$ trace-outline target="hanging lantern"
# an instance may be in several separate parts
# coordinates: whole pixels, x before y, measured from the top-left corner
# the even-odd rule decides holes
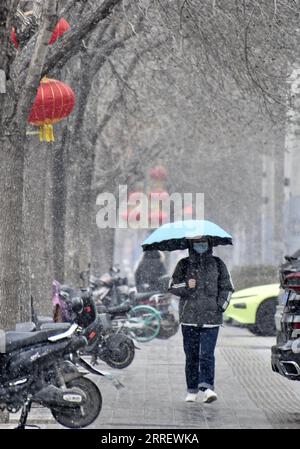
[[[143,192],[133,192],[129,194],[128,200],[130,203],[133,202],[141,201],[143,197]]]
[[[136,203],[142,201],[144,195],[143,192],[138,191],[129,193],[128,198],[128,206],[127,210],[123,211],[121,215],[122,219],[126,221],[130,220],[129,219],[137,221],[141,220],[140,219],[140,212],[136,210],[136,209],[140,206]]]
[[[169,199],[169,193],[163,190],[157,189],[155,190],[150,192],[149,197],[149,198],[151,201],[158,200],[162,200]]]
[[[166,222],[168,218],[168,214],[162,211],[154,211],[150,213],[149,217],[150,223],[156,223],[160,224],[160,225],[165,223]]]
[[[161,181],[165,180],[167,177],[167,173],[166,169],[162,166],[157,166],[155,167],[150,169],[149,173],[151,178],[154,180]]]
[[[70,29],[70,26],[68,22],[63,18],[61,18],[58,22],[49,41],[49,45],[53,44]],[[12,41],[14,46],[18,49],[19,47],[19,42],[17,37],[16,30],[15,28],[12,28],[10,36],[11,40]]]
[[[149,203],[150,208],[149,219],[149,224],[153,224],[156,223],[160,225],[165,223],[166,222],[168,218],[168,214],[162,210],[162,203],[159,202],[161,201],[170,199],[169,198],[169,193],[161,189],[154,189],[156,190],[150,192],[149,195],[150,205]]]
[[[124,210],[126,211],[123,211],[121,215],[122,219],[127,220],[129,215],[130,210],[129,212],[129,210]]]
[[[193,215],[193,207],[191,206],[186,206],[183,210],[184,217],[192,217]]]
[[[135,209],[127,209],[126,211],[122,212],[121,216],[123,220],[127,221],[129,220],[140,221],[141,216],[140,215],[140,211],[136,211]]]
[[[30,113],[28,121],[32,125],[40,127],[40,141],[45,141],[49,142],[54,141],[53,129],[52,125],[60,121],[71,113],[75,104],[75,95],[72,89],[67,85],[57,80],[44,77],[40,83],[35,100]]]

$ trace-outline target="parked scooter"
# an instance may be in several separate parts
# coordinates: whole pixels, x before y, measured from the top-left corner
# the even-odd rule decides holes
[[[84,349],[85,355],[92,355],[92,364],[96,364],[98,359],[99,358],[113,368],[122,369],[130,365],[134,358],[135,354],[135,347],[134,343],[130,337],[121,332],[116,332],[110,322],[109,314],[105,310],[104,313],[98,313],[98,319],[101,323],[101,332],[98,333],[97,338],[97,343]],[[53,281],[53,295],[52,299],[54,319],[55,322],[70,322],[71,318],[70,309],[73,297],[77,294],[77,290],[67,286],[61,286],[57,281]],[[92,297],[92,292],[87,289],[86,290]],[[122,313],[127,311],[127,307],[126,310],[120,310]]]
[[[132,312],[134,312],[136,306],[142,307],[149,307],[153,308],[159,313],[160,319],[160,325],[159,330],[154,326],[153,334],[145,335],[141,335],[141,327],[136,338],[140,341],[149,341],[154,338],[166,339],[176,334],[178,330],[179,324],[177,319],[175,310],[176,306],[174,297],[168,292],[169,276],[164,276],[160,277],[157,282],[157,291],[150,291],[147,284],[143,285],[142,292],[137,292],[135,288],[129,288],[127,278],[120,277],[120,271],[117,267],[112,267],[109,272],[97,278],[90,276],[90,286],[93,291],[93,295],[99,311],[103,305],[120,304],[124,304],[125,301],[129,301],[133,305]],[[147,315],[149,321],[149,310],[145,309],[145,315]],[[139,315],[141,318],[142,308],[138,309]],[[156,319],[154,315],[153,322],[153,326]]]
[[[89,276],[88,281],[88,285],[93,292],[93,297],[97,306],[101,308],[104,306],[108,307],[117,306],[123,303],[128,300],[129,294],[132,290],[128,285],[128,278],[120,276],[120,270],[116,267],[111,267],[109,271],[98,277],[93,276]],[[80,275],[83,280],[84,278],[84,273],[88,273],[83,271]]]
[[[22,409],[21,417],[18,428],[25,428],[28,415],[33,402],[39,403],[50,409],[57,422],[69,428],[79,428],[86,427],[94,421],[100,413],[102,405],[102,398],[99,388],[89,379],[84,376],[88,373],[80,372],[75,364],[80,364],[91,373],[106,377],[113,381],[117,388],[123,386],[111,374],[96,370],[79,355],[78,351],[87,346],[93,345],[101,328],[100,322],[96,319],[95,307],[90,299],[83,295],[74,297],[72,301],[72,324],[57,324],[53,323],[41,325],[41,331],[31,332],[19,331],[26,329],[26,323],[20,324],[18,331],[8,332],[2,335],[0,361],[0,410],[6,409],[11,413],[15,413]],[[27,323],[27,325],[33,327],[33,323]],[[90,305],[86,305],[88,299]]]
[[[148,305],[140,305],[136,306],[134,303],[134,298],[136,294],[136,289],[129,288],[127,278],[120,277],[120,271],[117,267],[112,267],[109,272],[97,278],[93,276],[89,276],[89,287],[93,292],[93,297],[97,306],[98,313],[105,313],[109,315],[112,328],[117,332],[121,331],[139,342],[149,342],[159,335],[161,328],[161,316],[159,311],[155,308]],[[88,270],[81,273],[81,278],[86,281]]]

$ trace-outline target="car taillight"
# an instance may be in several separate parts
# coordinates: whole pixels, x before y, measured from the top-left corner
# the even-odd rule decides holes
[[[300,294],[300,286],[295,286],[290,284],[289,283],[288,288],[294,291],[298,294]]]
[[[285,286],[290,289],[294,291],[299,294],[300,294],[300,272],[294,272],[296,273],[291,273],[285,277]]]
[[[300,323],[292,323],[292,328],[295,329],[300,329]]]

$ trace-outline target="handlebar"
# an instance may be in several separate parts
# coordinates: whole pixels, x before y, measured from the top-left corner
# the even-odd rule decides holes
[[[116,266],[111,266],[109,270],[110,274],[113,274],[111,275],[115,274],[120,273],[120,268]]]

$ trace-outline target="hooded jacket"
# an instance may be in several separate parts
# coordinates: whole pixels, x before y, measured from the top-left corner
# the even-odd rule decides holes
[[[135,281],[137,289],[140,292],[150,290],[158,290],[158,281],[160,277],[166,275],[166,269],[161,257],[160,251],[153,250],[155,251],[147,251],[143,253],[143,257],[138,266],[135,273]],[[145,284],[149,285],[146,289]]]
[[[175,295],[180,296],[179,307],[179,319],[181,323],[200,326],[207,325],[217,325],[222,324],[223,320],[222,314],[228,307],[231,295],[234,289],[229,272],[224,262],[218,257],[212,255],[212,245],[209,241],[209,248],[205,253],[201,254],[196,253],[191,242],[189,249],[189,257],[181,259],[178,263],[176,267],[170,282],[169,291]],[[188,287],[188,279],[196,279],[196,287],[192,289]]]

